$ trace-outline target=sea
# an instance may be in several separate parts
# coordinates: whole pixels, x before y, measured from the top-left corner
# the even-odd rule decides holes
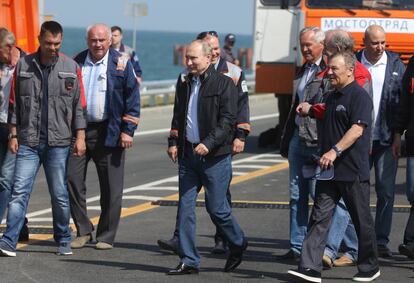
[[[184,66],[180,65],[174,65],[173,59],[174,57],[174,46],[177,44],[185,45],[191,42],[197,35],[197,33],[181,32],[147,31],[137,31],[136,44],[136,50],[139,57],[140,64],[143,71],[143,81],[165,80],[176,79],[179,73],[183,70]],[[62,52],[72,57],[81,51],[87,48],[85,37],[85,28],[66,27],[64,31],[64,37],[61,49]],[[251,48],[253,39],[251,35],[242,35],[236,34],[236,40],[235,46],[233,49],[233,54],[237,55],[238,48]],[[132,46],[132,40],[133,36],[131,30],[124,30],[123,43]],[[220,36],[221,46],[223,44],[225,33]],[[251,73],[247,69],[245,73]]]

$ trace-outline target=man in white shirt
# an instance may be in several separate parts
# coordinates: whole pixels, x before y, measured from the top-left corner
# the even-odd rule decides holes
[[[374,167],[375,173],[375,188],[377,196],[375,227],[377,237],[378,251],[380,257],[389,257],[393,255],[388,248],[389,236],[391,228],[395,188],[395,181],[398,164],[398,159],[393,157],[391,146],[393,142],[395,121],[398,114],[398,106],[402,89],[402,78],[405,70],[405,66],[398,54],[385,50],[386,42],[386,35],[384,30],[381,26],[375,25],[371,25],[366,29],[364,39],[365,49],[358,53],[357,58],[369,71],[372,77],[373,91],[374,117],[373,123],[372,150],[370,165]]]

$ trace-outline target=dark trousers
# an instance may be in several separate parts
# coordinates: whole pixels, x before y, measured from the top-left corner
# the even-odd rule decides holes
[[[302,246],[300,267],[309,268],[318,271],[322,271],[322,259],[327,240],[328,233],[336,206],[340,199],[342,197],[348,209],[356,230],[358,237],[358,270],[362,272],[369,272],[378,268],[378,259],[376,239],[373,220],[369,206],[370,189],[368,181],[364,182],[357,181],[353,182],[332,181],[317,181],[315,201],[309,225],[309,229]]]
[[[124,149],[119,147],[106,147],[104,143],[106,135],[106,129],[107,123],[89,123],[86,132],[86,154],[81,157],[76,157],[71,154],[68,163],[68,186],[70,197],[71,214],[77,229],[77,235],[81,236],[89,234],[95,229],[87,214],[86,199],[86,193],[87,189],[85,183],[87,172],[87,165],[91,158],[94,161],[98,175],[100,187],[100,200],[101,212],[96,235],[97,241],[113,244],[120,219],[122,204],[122,199],[124,175],[124,164],[125,156]]]

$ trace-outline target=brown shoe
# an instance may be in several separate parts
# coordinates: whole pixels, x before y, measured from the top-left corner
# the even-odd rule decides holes
[[[333,262],[333,265],[336,267],[355,266],[355,262],[351,259],[346,256],[343,256]]]
[[[333,267],[333,263],[332,259],[328,256],[327,255],[323,255],[323,259],[322,260],[323,266],[324,268],[331,269]]]
[[[113,248],[113,245],[108,243],[102,242],[98,242],[95,247],[98,250],[108,250]]]
[[[88,235],[80,236],[76,237],[71,243],[71,248],[76,249],[82,248],[86,245],[85,244],[92,240],[92,237],[89,233]]]

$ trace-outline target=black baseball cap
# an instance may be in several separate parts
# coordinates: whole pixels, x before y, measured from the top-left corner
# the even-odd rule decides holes
[[[227,34],[225,37],[225,41],[235,42],[236,38],[235,39],[235,35],[230,33],[231,34]]]

